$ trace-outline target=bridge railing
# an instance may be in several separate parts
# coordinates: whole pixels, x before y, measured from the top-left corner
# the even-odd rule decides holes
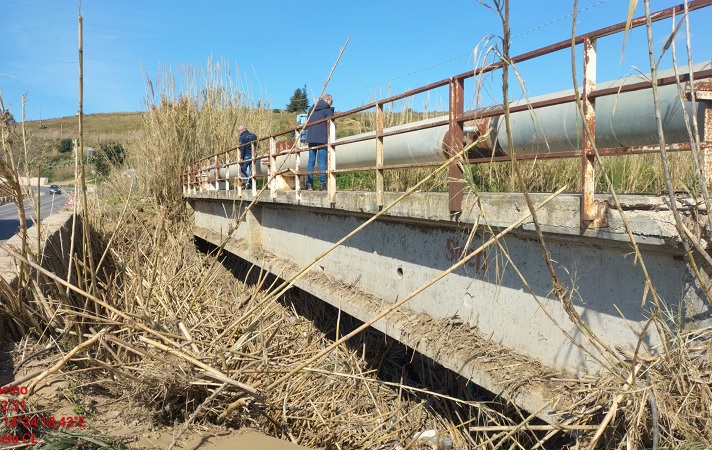
[[[336,175],[341,173],[375,171],[376,177],[375,189],[378,206],[384,206],[384,176],[386,170],[439,165],[448,158],[463,153],[465,134],[475,140],[492,132],[492,120],[504,114],[504,105],[464,111],[465,81],[503,68],[503,63],[499,61],[425,86],[382,99],[311,124],[328,123],[327,195],[331,203],[336,203]],[[449,165],[448,173],[449,210],[455,215],[461,211],[464,187],[463,163],[472,164],[529,159],[577,157],[581,159],[581,221],[583,226],[600,226],[606,209],[594,201],[595,174],[594,169],[596,133],[596,100],[601,98],[658,86],[685,83],[688,101],[704,103],[704,122],[701,127],[703,134],[696,143],[694,137],[683,141],[666,143],[666,150],[690,150],[696,145],[704,157],[705,173],[712,175],[712,82],[699,80],[712,78],[712,69],[708,66],[701,70],[661,77],[654,80],[596,89],[596,39],[624,31],[627,23],[621,23],[555,43],[511,58],[511,64],[517,64],[577,45],[583,45],[583,88],[577,92],[522,104],[509,104],[510,114],[579,101],[583,125],[580,131],[581,148],[574,150],[509,154],[492,140],[488,149],[487,139],[479,141],[478,150],[467,152],[463,159]],[[268,146],[269,154],[259,156],[253,151],[251,160],[240,160],[240,147],[228,149],[189,164],[184,169],[182,179],[184,194],[213,189],[236,189],[238,197],[243,195],[240,179],[240,164],[250,163],[252,178],[265,180],[273,199],[278,194],[280,177],[289,176],[293,181],[292,191],[299,199],[302,189],[299,177],[305,175],[303,157],[308,150],[299,144],[302,127],[295,127],[258,140],[258,147]],[[387,137],[446,126],[447,130],[443,138],[443,159],[410,164],[386,164],[384,142]],[[404,99],[447,86],[449,100],[447,116],[400,127],[384,128],[384,106]],[[349,168],[336,168],[338,147],[374,140],[375,164]],[[369,110],[375,110],[375,131],[336,140],[335,121]],[[661,150],[655,145],[596,148],[599,155],[611,156],[654,152]],[[658,21],[685,13],[685,4],[652,13],[650,21]],[[712,5],[712,0],[696,0],[688,3],[687,10],[692,11]],[[646,25],[645,16],[632,19],[629,29]],[[252,195],[257,193],[256,183],[252,182]],[[472,123],[466,134],[466,122]]]

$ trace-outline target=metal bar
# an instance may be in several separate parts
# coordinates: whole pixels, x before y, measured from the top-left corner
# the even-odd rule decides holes
[[[277,146],[275,137],[270,137],[269,144],[269,182],[270,196],[273,200],[277,195],[276,183],[277,169],[276,157],[275,156]]]
[[[202,177],[202,167],[203,166],[198,163],[193,163],[193,174],[194,178],[193,180],[194,184],[195,192],[200,192],[202,191],[201,186],[201,182],[200,178]]]
[[[300,165],[301,164],[300,157],[300,152],[296,152],[295,161],[295,165],[294,169],[295,173],[295,186],[296,198],[299,199],[301,198],[301,194]]]
[[[241,183],[240,176],[240,171],[239,156],[240,154],[239,149],[236,148],[232,150],[234,152],[234,156],[232,164],[233,167],[236,167],[237,171],[237,172],[236,176],[233,176],[233,189]],[[228,169],[228,173],[229,171],[231,169]]]
[[[617,87],[595,90],[589,94],[589,97],[595,98],[610,95],[616,95],[620,93],[628,92],[638,90],[647,89],[652,86],[652,82],[648,81],[642,81],[644,82],[634,83]],[[666,77],[657,78],[657,86],[663,86],[676,84],[679,79],[674,76],[670,76]],[[693,72],[694,79],[712,78],[712,69],[707,69]],[[679,80],[681,83],[690,81],[690,73],[680,73]]]
[[[384,189],[384,171],[383,166],[384,162],[383,147],[384,138],[383,133],[383,104],[379,102],[376,113],[376,193],[376,199],[379,210],[383,208],[385,200]]]
[[[586,39],[584,45],[583,90],[582,94],[584,123],[582,128],[581,179],[581,208],[580,215],[582,228],[587,228],[596,216],[596,208],[594,203],[595,185],[595,158],[591,151],[595,143],[595,100],[588,97],[588,93],[596,88],[596,41]]]
[[[251,145],[251,153],[250,168],[250,172],[248,177],[248,181],[250,184],[251,191],[253,196],[256,196],[257,192],[257,185],[255,176],[256,170],[255,164],[257,159],[256,157],[257,145],[256,141],[253,141],[246,145]]]
[[[239,182],[237,184],[237,194],[240,198],[242,195],[242,188],[243,184],[242,175],[242,169],[241,171],[242,163],[244,162],[242,158],[242,153],[239,146],[238,145],[237,150],[237,151],[238,173]]]
[[[599,156],[643,155],[659,153],[659,148],[656,146],[639,146],[635,147],[619,147],[603,149],[598,149]],[[581,151],[565,151],[563,152],[557,152],[517,155],[517,160],[557,159],[581,157]],[[506,155],[489,157],[471,158],[467,161],[471,164],[493,163],[511,161],[511,157]],[[667,145],[667,151],[689,151],[691,147],[689,143]]]
[[[704,123],[703,125],[704,131],[703,142],[701,142],[701,149],[703,161],[703,169],[705,172],[705,176],[708,184],[712,183],[712,102],[705,101]]]
[[[464,112],[464,79],[453,78],[450,80],[449,99],[449,140],[446,144],[446,150],[449,157],[459,154],[463,149],[463,122],[459,122],[458,119]],[[464,189],[464,179],[461,165],[457,160],[449,165],[448,170],[448,178],[449,210],[451,214],[457,214],[461,212]]]
[[[225,190],[230,190],[230,180],[229,173],[231,165],[229,161],[229,150],[225,152],[225,181],[226,185],[225,186]]]
[[[611,88],[599,89],[594,90],[588,93],[588,98],[593,99],[610,95],[617,95],[622,93],[651,88],[652,83],[648,81],[643,82],[634,83]],[[510,106],[510,113],[513,113],[522,111],[567,103],[575,101],[575,94],[530,103],[521,105]],[[463,112],[462,119],[466,121],[499,116],[504,114],[503,108],[496,106]],[[712,69],[698,71],[693,73],[693,77],[697,79],[712,78]],[[675,76],[667,77],[658,78],[658,85],[663,86],[677,83]],[[680,82],[688,82],[690,78],[690,73],[680,74]]]
[[[328,139],[327,170],[327,188],[329,201],[332,205],[335,203],[336,191],[336,177],[334,171],[336,167],[336,160],[334,140],[336,135],[335,122],[329,118],[328,123]]]
[[[199,170],[200,177],[198,180],[198,188],[199,192],[203,192],[204,188],[204,184],[207,183],[208,176],[205,173],[205,164],[200,164],[200,172]]]
[[[220,172],[219,159],[218,154],[216,154],[214,160],[215,158],[214,166],[215,164],[215,190],[219,190],[219,178],[220,180],[219,173]]]

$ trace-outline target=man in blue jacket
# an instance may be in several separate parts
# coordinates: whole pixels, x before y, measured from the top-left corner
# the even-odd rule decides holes
[[[308,124],[325,119],[334,115],[334,108],[331,106],[333,102],[332,96],[328,94],[322,94],[316,104],[312,106],[308,114],[309,118],[307,124],[307,136],[306,140],[309,148],[309,154],[307,168],[307,189],[311,191],[314,187],[313,182],[313,174],[315,163],[318,161],[319,174],[320,190],[326,190],[327,151],[326,145],[328,141],[328,123],[326,122],[311,126]]]
[[[247,189],[251,188],[252,165],[252,161],[243,162],[253,158],[253,148],[257,139],[256,135],[247,130],[244,125],[238,126],[239,138],[240,159],[241,163],[242,187]]]

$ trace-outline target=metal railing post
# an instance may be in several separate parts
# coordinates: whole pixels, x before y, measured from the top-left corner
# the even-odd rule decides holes
[[[254,197],[257,193],[256,181],[255,176],[255,164],[256,152],[257,148],[256,141],[249,142],[251,148],[251,152],[250,171],[248,178],[248,182],[250,183],[251,192]]]
[[[700,150],[702,161],[702,169],[704,172],[705,181],[708,186],[712,183],[712,81],[697,81],[690,88],[690,92],[688,95],[688,100],[691,100],[694,90],[694,98],[696,102],[702,102],[704,109],[703,121],[702,128],[703,132],[700,143]]]
[[[209,172],[210,160],[206,158],[200,161],[200,181],[199,190],[201,193],[205,191],[210,182],[209,179]]]
[[[595,155],[592,150],[595,143],[595,126],[596,122],[595,105],[595,100],[589,97],[590,93],[596,90],[596,39],[585,38],[583,43],[584,51],[583,88],[582,95],[584,123],[582,128],[581,151],[581,186],[580,219],[582,228],[605,226],[605,213],[599,210],[599,206],[595,201]]]
[[[702,151],[704,162],[704,167],[706,182],[708,185],[712,184],[712,104],[705,106],[704,119],[704,139],[702,145]]]
[[[300,161],[301,139],[301,133],[299,128],[294,131],[294,144],[289,151],[287,158],[291,158],[292,154],[294,154],[295,158],[294,171],[294,185],[295,195],[297,199],[301,198],[301,194],[300,171]],[[297,153],[292,153],[295,149]]]
[[[185,192],[188,194],[192,193],[192,183],[191,181],[193,176],[192,173],[192,164],[190,164],[185,167],[185,188],[186,186]]]
[[[230,162],[229,153],[230,149],[225,152],[225,167],[226,171],[225,178],[225,184],[226,182],[225,190],[228,191],[230,190]]]
[[[464,122],[459,119],[464,114],[464,79],[460,77],[450,78],[449,87],[449,129],[448,133],[449,137],[446,150],[449,158],[462,152],[463,148],[463,136],[464,138],[463,126]],[[459,161],[454,161],[448,168],[448,178],[449,210],[451,214],[459,214],[462,209],[462,204],[464,189],[464,185],[463,168]]]
[[[219,190],[220,170],[219,162],[219,158],[218,154],[216,154],[214,160],[215,180],[215,190],[217,191]]]
[[[271,136],[269,138],[269,183],[270,195],[272,199],[276,198],[277,194],[276,184],[277,168],[276,158],[277,148],[275,137]]]
[[[595,187],[594,157],[591,152],[592,147],[595,143],[595,100],[589,98],[589,93],[595,90],[596,86],[596,41],[587,39],[583,43],[584,51],[583,90],[582,95],[584,122],[582,132],[582,145],[581,162],[582,166],[581,179],[581,216],[582,226],[586,222],[593,220],[595,213],[593,204]]]
[[[329,201],[333,204],[335,203],[336,186],[336,176],[334,172],[336,168],[335,147],[334,142],[336,138],[335,122],[330,118],[327,123],[328,125],[328,134],[327,175],[327,188]]]
[[[196,179],[198,192],[203,192],[206,184],[209,182],[208,177],[209,173],[206,174],[207,159],[204,159],[196,164]]]
[[[237,149],[237,154],[236,152],[237,161],[237,176],[239,181],[237,183],[237,195],[241,197],[242,195],[242,187],[243,183],[242,176],[242,164],[243,162],[241,152],[241,148],[238,144]]]
[[[380,211],[383,207],[385,202],[384,185],[384,168],[383,170],[384,163],[383,146],[384,142],[383,133],[383,103],[378,102],[376,113],[376,190],[376,195],[377,205]]]

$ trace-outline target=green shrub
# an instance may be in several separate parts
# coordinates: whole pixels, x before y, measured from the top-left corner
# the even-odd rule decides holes
[[[57,151],[60,153],[67,153],[72,152],[74,147],[73,140],[68,138],[65,138],[60,140],[57,144]]]
[[[117,142],[110,141],[107,141],[99,143],[99,151],[96,155],[93,162],[95,166],[97,173],[102,176],[107,176],[112,166],[114,167],[123,165],[126,153],[123,145]]]

